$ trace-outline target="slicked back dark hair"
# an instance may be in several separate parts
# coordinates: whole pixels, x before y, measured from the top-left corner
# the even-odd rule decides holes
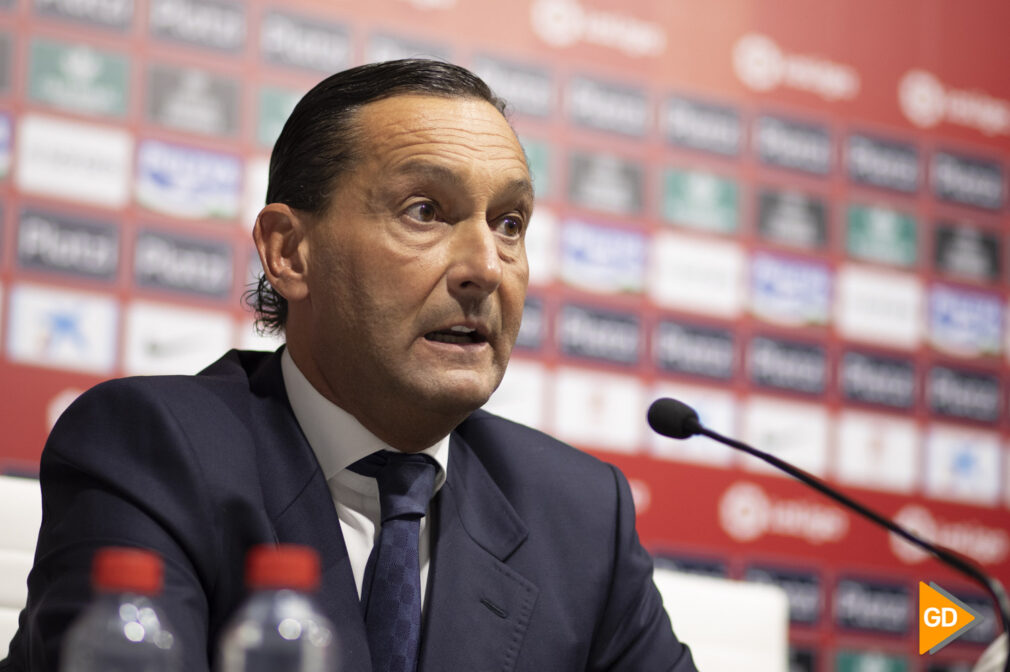
[[[271,154],[266,203],[285,203],[291,208],[317,216],[325,214],[340,176],[352,168],[360,153],[356,113],[365,104],[400,95],[431,95],[452,98],[468,98],[486,101],[505,115],[505,102],[494,94],[484,81],[465,68],[446,62],[422,59],[403,59],[359,66],[332,75],[318,84],[302,97],[285,123]],[[263,332],[281,333],[287,321],[288,303],[261,274],[255,287],[246,291],[245,300],[256,312],[258,328]]]

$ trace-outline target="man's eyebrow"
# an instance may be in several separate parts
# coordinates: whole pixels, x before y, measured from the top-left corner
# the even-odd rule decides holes
[[[429,180],[447,183],[459,187],[463,186],[464,178],[451,168],[441,164],[420,160],[415,160],[402,164],[393,171],[394,176],[419,177]],[[531,180],[527,178],[516,178],[503,185],[498,191],[504,194],[516,194],[519,198],[528,199],[532,205],[534,198],[534,190]]]

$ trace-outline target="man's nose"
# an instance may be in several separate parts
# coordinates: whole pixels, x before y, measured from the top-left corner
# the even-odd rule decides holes
[[[456,224],[454,228],[450,252],[451,258],[447,276],[450,292],[463,296],[487,295],[495,291],[502,281],[503,271],[497,236],[490,226],[483,218],[476,217]]]

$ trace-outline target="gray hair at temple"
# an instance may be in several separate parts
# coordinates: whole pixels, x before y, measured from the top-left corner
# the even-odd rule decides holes
[[[359,145],[355,120],[357,111],[368,103],[399,95],[419,94],[458,98],[474,98],[488,102],[505,115],[505,102],[494,94],[484,81],[465,68],[446,62],[422,59],[403,59],[359,66],[334,74],[318,84],[302,97],[287,120],[275,144],[271,155],[266,203],[285,203],[291,208],[317,216],[325,214],[337,181],[343,173],[349,170],[363,148]],[[255,285],[245,292],[244,301],[256,312],[258,329],[262,332],[279,334],[284,331],[288,310],[287,301],[270,284],[262,272]]]

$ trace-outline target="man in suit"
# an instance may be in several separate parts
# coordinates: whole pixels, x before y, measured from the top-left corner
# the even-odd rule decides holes
[[[504,104],[471,72],[442,62],[411,60],[364,66],[332,76],[310,91],[293,111],[273,151],[266,205],[253,232],[264,270],[254,301],[264,325],[285,332],[286,346],[274,354],[233,351],[197,376],[138,378],[106,382],[80,397],[54,427],[41,463],[44,518],[20,629],[0,670],[56,670],[61,633],[89,599],[88,568],[94,549],[112,544],[157,550],[166,564],[162,602],[185,655],[185,671],[208,670],[221,627],[243,597],[242,564],[247,548],[260,543],[307,543],[319,551],[323,573],[317,602],[335,623],[343,670],[373,670],[360,597],[370,554],[381,529],[376,481],[348,468],[376,450],[427,455],[438,472],[420,531],[418,556],[423,620],[419,646],[407,669],[438,671],[695,670],[689,651],[675,638],[651,578],[651,560],[638,541],[628,483],[616,469],[531,429],[478,410],[500,382],[518,332],[528,276],[523,239],[533,206],[532,184],[522,148],[503,114]]]

